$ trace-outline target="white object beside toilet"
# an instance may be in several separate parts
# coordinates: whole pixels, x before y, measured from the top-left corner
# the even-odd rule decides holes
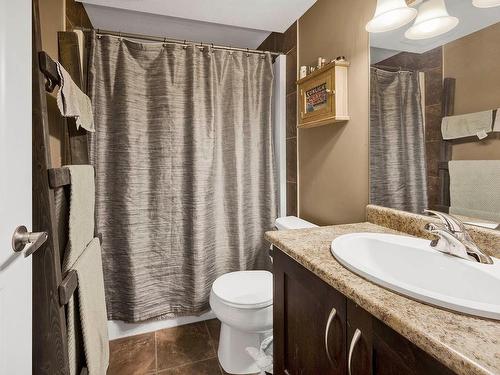
[[[219,341],[218,354],[219,361],[224,371],[230,374],[247,374],[258,373],[260,370],[245,349],[249,347],[259,348],[263,339],[272,335],[273,297],[273,282],[272,273],[265,271],[238,271],[225,274],[216,279],[212,286],[210,297],[210,305],[215,315],[221,322],[221,328]],[[317,226],[306,221],[293,216],[277,218],[275,224],[278,230],[311,228]]]

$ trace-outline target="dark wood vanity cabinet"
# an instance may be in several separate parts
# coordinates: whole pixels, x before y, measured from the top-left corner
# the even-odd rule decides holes
[[[334,375],[346,373],[346,307],[346,300],[344,296],[318,278],[280,251],[275,251],[273,271],[274,275],[274,312],[273,316],[274,336],[274,374],[307,375],[330,374]]]
[[[340,374],[363,375],[450,375],[455,373],[341,294],[318,277],[282,252],[276,249],[274,256],[274,373],[292,375],[335,375]]]

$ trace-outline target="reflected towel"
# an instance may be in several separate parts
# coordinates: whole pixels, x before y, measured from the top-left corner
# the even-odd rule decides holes
[[[491,110],[462,115],[443,117],[441,127],[442,135],[444,140],[454,139],[472,136],[477,136],[481,139],[486,137],[492,130],[493,116],[493,111]]]
[[[496,110],[496,116],[494,122],[493,131],[496,132],[500,132],[500,108]]]
[[[60,80],[60,86],[57,95],[57,103],[62,116],[67,117],[74,117],[76,121],[77,130],[80,126],[90,132],[95,132],[94,122],[91,101],[89,97],[84,93],[80,89],[72,79],[70,75],[62,66],[59,62],[56,62],[58,72]]]
[[[450,213],[497,222],[500,222],[500,194],[498,194],[498,188],[500,185],[500,160],[458,160],[449,162],[450,184]]]

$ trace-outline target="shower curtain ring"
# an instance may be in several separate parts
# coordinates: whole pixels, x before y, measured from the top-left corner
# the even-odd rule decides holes
[[[200,42],[200,50],[203,51],[204,51],[204,49],[203,42]]]
[[[97,29],[96,35],[98,39],[101,39],[102,35],[100,33],[100,29]]]
[[[249,57],[250,56],[249,49],[250,48],[246,48],[247,51],[246,56]]]
[[[119,40],[122,40],[122,33],[120,30],[119,34],[118,38],[119,36]]]
[[[164,36],[163,47],[166,47],[167,45],[167,38],[165,37]]]
[[[183,45],[183,49],[187,49],[187,45],[186,40],[184,40]]]

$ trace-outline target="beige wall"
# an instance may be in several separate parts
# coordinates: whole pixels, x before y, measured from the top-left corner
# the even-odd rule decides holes
[[[365,221],[365,207],[368,202],[368,188],[369,90],[369,36],[364,28],[367,21],[373,16],[376,0],[318,0],[315,4],[299,21],[299,65],[313,65],[319,55],[329,60],[341,55],[346,57],[351,63],[349,74],[349,109],[351,120],[347,122],[300,130],[298,140],[299,184],[299,216],[318,224],[332,224]]]
[[[455,107],[455,114],[463,114],[492,109],[500,107],[500,22],[487,28],[445,45],[443,51],[444,77],[451,77],[456,78]],[[495,133],[482,141],[468,142],[453,145],[452,158],[456,160],[467,160],[500,159],[500,133]]]

